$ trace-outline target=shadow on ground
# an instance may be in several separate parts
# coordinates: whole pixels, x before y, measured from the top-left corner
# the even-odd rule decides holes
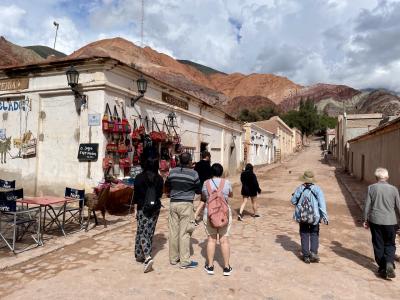
[[[301,245],[295,241],[290,237],[286,235],[277,235],[276,238],[276,243],[279,243],[283,249],[289,252],[292,252],[294,255],[300,259],[301,259],[300,253]]]
[[[343,246],[340,242],[336,241],[332,241],[330,247],[333,252],[337,255],[341,257],[345,258],[369,270],[374,273],[377,271],[377,267],[374,262],[370,257],[360,253],[352,249],[344,247]]]

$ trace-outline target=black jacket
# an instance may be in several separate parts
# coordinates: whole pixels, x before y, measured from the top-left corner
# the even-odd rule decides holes
[[[144,204],[146,194],[148,185],[153,184],[155,184],[156,191],[158,199],[161,199],[163,192],[163,188],[164,184],[163,179],[159,174],[156,174],[152,181],[151,179],[150,181],[148,174],[145,172],[141,173],[135,177],[134,192],[134,203],[137,204],[137,210],[141,210]]]
[[[201,185],[201,187],[202,187],[205,181],[212,178],[212,171],[210,161],[202,160],[198,162],[197,162],[195,166],[194,170],[198,173]]]
[[[257,196],[258,193],[262,193],[256,176],[253,172],[245,171],[241,174],[242,189],[241,194],[246,197],[253,197]]]

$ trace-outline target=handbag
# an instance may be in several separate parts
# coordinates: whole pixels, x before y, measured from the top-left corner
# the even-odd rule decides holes
[[[113,133],[123,133],[124,131],[123,125],[118,113],[116,106],[114,104],[114,122]]]
[[[108,103],[107,102],[106,107],[102,120],[102,128],[103,132],[109,132],[110,128],[110,126],[109,124],[111,120],[111,111]]]
[[[136,120],[134,120],[134,128],[131,134],[131,137],[133,141],[138,141],[142,139],[142,135],[146,134],[145,133],[145,126],[141,124],[138,128]]]
[[[120,168],[123,169],[129,169],[131,166],[131,162],[129,158],[130,157],[125,157],[127,158],[120,158],[119,163]]]
[[[155,119],[156,118],[152,118],[152,132],[150,132],[150,137],[153,142],[163,142],[167,140],[167,134],[163,131],[161,131]],[[157,131],[153,128],[156,127],[157,129]]]
[[[128,148],[124,141],[121,141],[118,145],[118,147],[117,152],[121,154],[124,154],[128,152]]]
[[[106,146],[106,151],[109,152],[116,152],[118,151],[118,147],[117,143],[116,143],[113,141],[109,142]]]
[[[104,170],[106,170],[114,165],[114,162],[112,157],[108,155],[106,155],[103,159],[103,161],[102,166]]]
[[[126,119],[126,115],[123,106],[122,108],[122,118],[121,122],[123,127],[123,132],[128,134],[131,133],[131,127],[127,118]]]

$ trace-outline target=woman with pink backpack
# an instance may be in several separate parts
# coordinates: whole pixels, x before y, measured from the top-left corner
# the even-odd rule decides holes
[[[223,275],[226,276],[231,276],[232,268],[229,263],[230,255],[229,233],[232,220],[232,215],[231,210],[228,204],[228,198],[233,196],[232,187],[231,183],[228,180],[221,178],[223,173],[223,166],[217,163],[212,165],[212,178],[206,181],[205,182],[202,189],[202,196],[200,204],[195,213],[195,221],[204,207],[203,220],[205,225],[205,229],[208,237],[207,246],[207,260],[204,269],[210,275],[214,275],[214,258],[217,239],[218,237],[219,239],[224,262]]]

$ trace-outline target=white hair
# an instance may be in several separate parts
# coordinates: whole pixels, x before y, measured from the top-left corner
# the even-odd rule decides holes
[[[379,180],[387,180],[389,178],[389,174],[387,169],[383,168],[377,168],[374,174],[378,181]]]

